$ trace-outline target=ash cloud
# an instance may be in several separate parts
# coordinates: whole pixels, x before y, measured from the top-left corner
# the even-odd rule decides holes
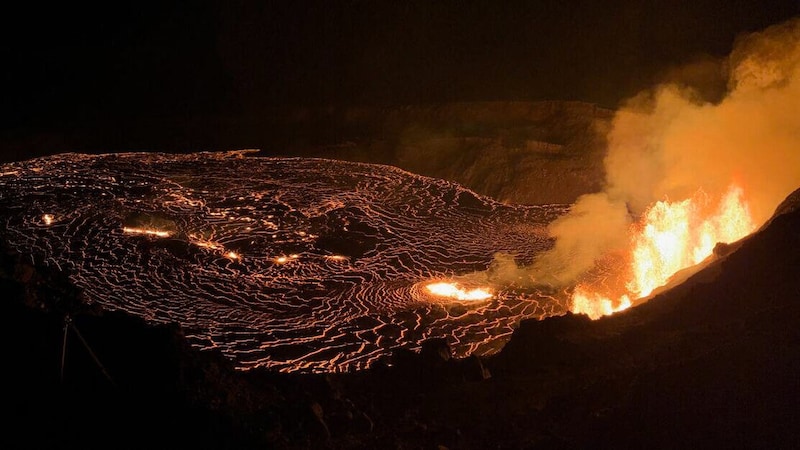
[[[800,17],[790,21],[738,38],[730,55],[718,65],[704,63],[705,70],[722,68],[727,76],[727,86],[723,95],[711,94],[712,100],[702,91],[703,85],[693,86],[685,81],[694,79],[709,80],[706,76],[692,77],[685,74],[697,74],[697,66],[673,72],[677,77],[631,99],[617,112],[608,134],[608,151],[605,161],[606,178],[604,191],[579,198],[569,214],[552,224],[550,231],[556,242],[553,249],[543,255],[526,271],[528,280],[536,284],[563,286],[573,283],[594,266],[596,259],[627,245],[629,224],[645,211],[648,205],[660,200],[682,200],[691,196],[699,189],[717,198],[734,182],[743,188],[755,223],[760,225],[770,217],[779,203],[800,185]]]

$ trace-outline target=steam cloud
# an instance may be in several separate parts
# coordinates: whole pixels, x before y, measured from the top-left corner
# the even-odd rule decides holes
[[[800,185],[800,17],[738,39],[727,59],[716,65],[728,79],[726,93],[714,102],[705,101],[696,86],[687,86],[673,80],[634,97],[617,112],[608,135],[608,152],[605,159],[606,181],[604,191],[580,197],[569,214],[553,223],[549,230],[556,241],[553,249],[542,256],[527,271],[526,279],[555,286],[568,285],[592,268],[598,258],[627,245],[629,224],[653,202],[667,199],[673,201],[690,198],[699,188],[716,199],[734,182],[743,188],[755,223],[763,224],[783,199]],[[511,276],[520,279],[518,272]],[[498,275],[496,279],[509,278]]]

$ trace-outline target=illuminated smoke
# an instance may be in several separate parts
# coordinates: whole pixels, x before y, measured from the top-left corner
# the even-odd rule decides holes
[[[568,286],[595,267],[597,259],[629,245],[629,224],[640,217],[650,205],[663,200],[675,202],[690,198],[700,190],[711,198],[721,199],[732,183],[742,188],[755,226],[764,223],[783,199],[800,185],[800,18],[790,21],[738,39],[731,54],[721,66],[726,68],[728,80],[727,93],[715,103],[702,100],[698,91],[676,82],[665,83],[632,99],[616,114],[608,135],[608,152],[605,159],[606,181],[604,191],[579,198],[569,214],[551,225],[550,232],[557,240],[553,249],[538,259],[528,274],[534,283]]]

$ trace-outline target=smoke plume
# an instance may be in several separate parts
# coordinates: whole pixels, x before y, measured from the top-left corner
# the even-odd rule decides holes
[[[712,102],[704,100],[700,92],[684,83],[667,82],[628,101],[617,113],[608,134],[608,152],[605,160],[606,180],[603,192],[582,196],[576,203],[569,214],[552,224],[550,231],[556,242],[553,249],[537,260],[528,274],[535,282],[561,286],[572,283],[593,266],[598,257],[627,245],[629,225],[653,203],[660,200],[679,201],[690,197],[700,189],[711,197],[719,197],[733,182],[743,188],[753,221],[761,225],[771,216],[775,208],[787,195],[800,186],[800,18],[737,39],[732,52],[722,64],[728,79],[726,93]]]

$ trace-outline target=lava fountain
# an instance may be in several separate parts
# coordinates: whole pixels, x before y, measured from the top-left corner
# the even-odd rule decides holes
[[[571,312],[587,314],[593,319],[623,310],[631,306],[634,300],[646,297],[659,287],[666,285],[672,276],[681,270],[700,263],[711,255],[717,243],[729,243],[739,240],[752,232],[755,228],[741,188],[733,184],[716,204],[703,191],[699,191],[691,198],[676,202],[658,201],[645,212],[641,221],[632,225],[630,245],[626,256],[628,280],[624,283],[626,292],[614,300],[610,295],[594,290],[588,286],[578,285],[572,293]]]
[[[553,250],[542,256],[535,267],[536,278],[564,288],[574,287],[571,309],[597,318],[626,308],[670,282],[674,274],[711,256],[716,244],[740,240],[766,221],[780,202],[800,184],[800,18],[738,38],[731,54],[710,73],[729,88],[723,97],[708,97],[680,80],[665,82],[634,97],[618,110],[607,132],[608,150],[604,162],[606,177],[603,191],[580,197],[566,218],[555,221],[550,230],[557,240]]]

